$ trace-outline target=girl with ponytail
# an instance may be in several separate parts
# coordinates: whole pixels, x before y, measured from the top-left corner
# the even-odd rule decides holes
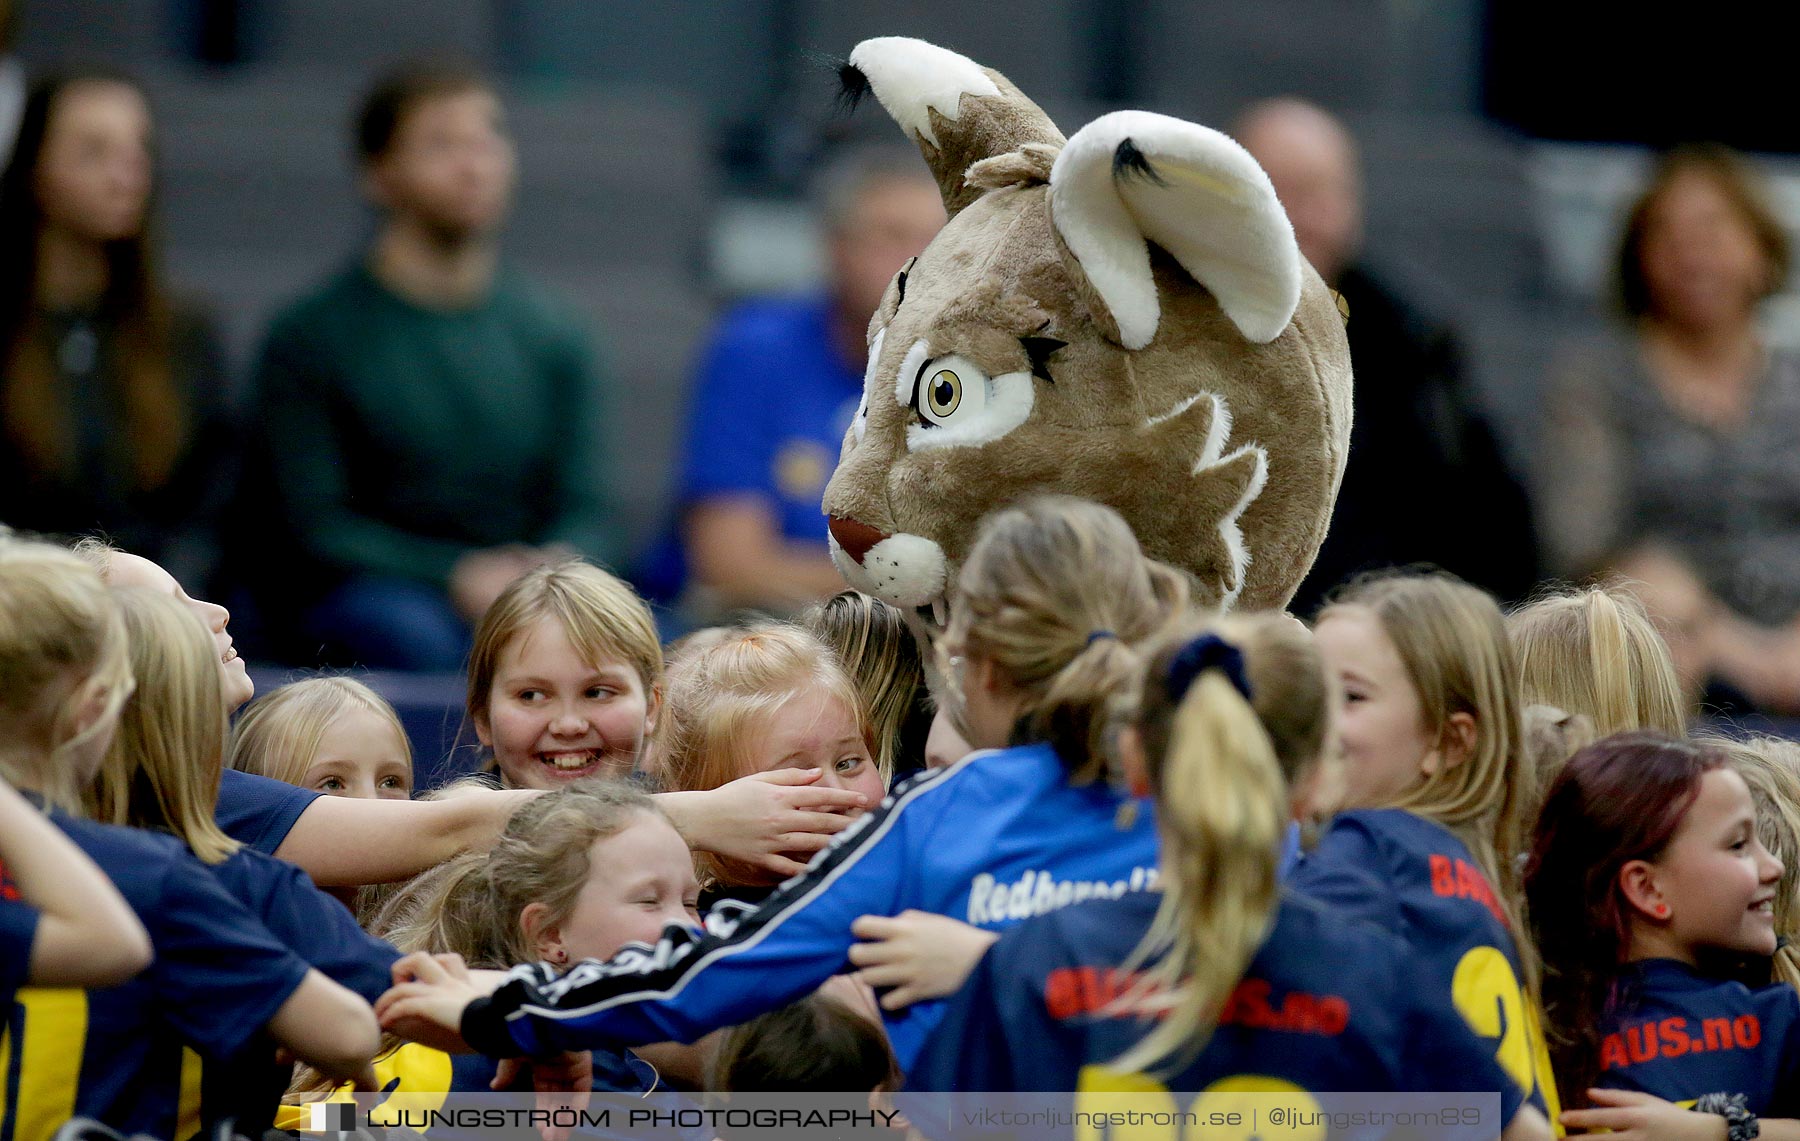
[[[1513,612],[1505,621],[1522,683],[1521,700],[1526,706],[1542,704],[1591,718],[1598,737],[1642,728],[1680,737],[1685,733],[1692,703],[1685,696],[1668,648],[1639,599],[1618,586],[1584,588],[1540,596]]]
[[[938,648],[955,718],[976,751],[956,764],[902,785],[880,808],[858,819],[810,867],[753,910],[723,903],[708,916],[706,936],[671,926],[655,953],[562,968],[545,964],[515,968],[492,995],[427,957],[410,957],[396,969],[413,977],[383,998],[384,1025],[446,1049],[466,1044],[497,1057],[610,1042],[688,1041],[792,1002],[850,966],[853,920],[911,909],[952,916],[990,932],[1096,895],[1120,896],[1155,886],[1157,839],[1149,814],[1122,788],[1102,746],[1109,702],[1141,668],[1136,646],[1161,632],[1186,603],[1185,579],[1144,557],[1126,523],[1109,508],[1069,498],[1036,498],[986,519],[953,591],[951,620]],[[888,1018],[887,1028],[902,1069],[907,1068],[942,1009],[932,1002]]]
[[[1234,617],[1168,641],[1151,655],[1138,688],[1142,697],[1117,735],[1125,770],[1152,795],[1161,839],[1161,892],[1091,902],[1030,921],[1001,936],[953,1003],[911,1076],[911,1089],[1113,1093],[1228,1088],[1240,1091],[1500,1091],[1507,1138],[1549,1137],[1548,1127],[1447,1003],[1427,1001],[1410,982],[1406,946],[1384,931],[1353,923],[1278,884],[1280,852],[1289,821],[1308,814],[1323,769],[1333,698],[1317,649],[1305,627],[1281,614]]]

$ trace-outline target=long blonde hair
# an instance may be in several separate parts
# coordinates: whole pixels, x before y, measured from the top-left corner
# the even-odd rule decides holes
[[[627,583],[586,561],[572,560],[535,568],[510,584],[483,616],[475,632],[468,670],[467,709],[470,719],[478,725],[488,720],[492,685],[506,647],[546,616],[555,618],[578,653],[591,664],[612,656],[624,660],[638,674],[647,702],[654,704],[663,690],[663,656],[653,617],[645,603]]]
[[[1237,616],[1160,641],[1143,672],[1137,717],[1161,838],[1162,900],[1152,928],[1130,960],[1129,969],[1156,960],[1125,1003],[1152,1006],[1163,1016],[1153,1031],[1112,1065],[1123,1071],[1142,1071],[1156,1063],[1190,1057],[1208,1042],[1226,999],[1244,975],[1273,923],[1278,901],[1278,852],[1290,820],[1288,792],[1323,758],[1331,719],[1332,689],[1309,631],[1283,614]]]
[[[76,787],[69,754],[112,726],[113,717],[128,698],[134,685],[125,629],[114,598],[94,569],[68,552],[46,543],[0,534],[0,730],[10,748],[0,749],[0,772],[12,783],[37,790],[46,802],[78,815],[83,811],[85,790]],[[102,714],[76,733],[75,720],[94,697],[104,695]]]
[[[1132,684],[1142,664],[1135,647],[1160,632],[1188,603],[1188,580],[1178,572],[1144,556],[1131,529],[1117,512],[1102,505],[1066,496],[1039,495],[993,513],[983,521],[952,593],[950,625],[938,641],[939,666],[945,677],[954,677],[954,660],[973,655],[991,662],[1026,697],[1012,743],[1047,742],[1054,746],[1077,784],[1099,779],[1109,769],[1105,737],[1109,700]],[[966,738],[959,695],[951,693],[948,710]]]
[[[1359,608],[1372,614],[1394,646],[1419,699],[1427,730],[1442,739],[1454,714],[1469,714],[1476,726],[1475,746],[1461,763],[1427,774],[1385,807],[1400,808],[1443,825],[1464,842],[1496,889],[1527,973],[1535,981],[1536,960],[1523,917],[1518,869],[1535,800],[1535,778],[1524,750],[1517,670],[1499,606],[1489,594],[1446,573],[1382,573],[1354,581],[1321,611],[1318,622],[1340,609]]]
[[[168,830],[183,840],[201,861],[217,865],[240,847],[219,828],[214,817],[227,731],[227,714],[218,675],[218,655],[212,637],[192,611],[175,597],[144,587],[115,588],[128,639],[137,689],[124,709],[93,797],[95,818],[112,824]]]
[[[898,609],[871,596],[848,589],[803,612],[796,621],[830,647],[861,694],[875,748],[877,765],[885,784],[894,774],[896,755],[910,720],[917,721],[926,680],[917,642]],[[916,744],[923,746],[922,735]]]
[[[1724,751],[1749,788],[1755,804],[1757,834],[1769,851],[1785,865],[1774,903],[1775,932],[1789,942],[1775,953],[1774,968],[1778,979],[1800,989],[1800,744],[1780,738],[1761,736],[1740,740],[1709,736],[1698,743]]]
[[[412,759],[409,739],[392,705],[365,684],[346,677],[329,676],[304,679],[284,685],[253,701],[238,718],[231,735],[228,767],[299,786],[318,755],[322,739],[334,721],[346,712],[365,711],[374,714],[393,732],[411,771]]]
[[[1582,588],[1541,595],[1513,612],[1505,621],[1521,677],[1521,700],[1525,705],[1546,704],[1590,718],[1598,737],[1643,728],[1679,737],[1686,733],[1688,712],[1670,652],[1640,600],[1619,585]]]

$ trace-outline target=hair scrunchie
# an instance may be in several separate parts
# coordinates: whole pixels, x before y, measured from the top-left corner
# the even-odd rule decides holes
[[[1245,671],[1242,653],[1238,648],[1215,634],[1207,633],[1192,640],[1173,656],[1167,671],[1167,687],[1171,700],[1179,704],[1199,675],[1209,669],[1220,669],[1247,702],[1252,699],[1252,691]]]

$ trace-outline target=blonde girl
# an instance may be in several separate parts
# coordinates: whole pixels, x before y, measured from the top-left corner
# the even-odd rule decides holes
[[[663,717],[656,743],[656,766],[664,788],[675,791],[711,790],[753,774],[814,770],[821,773],[815,786],[856,792],[872,807],[886,794],[858,688],[821,640],[795,626],[771,623],[729,633],[705,647],[679,657],[671,668]],[[702,882],[712,891],[742,899],[761,898],[756,886],[772,887],[776,880],[767,873],[729,861],[701,856]],[[866,809],[854,808],[845,815],[860,816]]]
[[[1544,595],[1515,610],[1505,622],[1521,678],[1521,701],[1526,705],[1544,704],[1590,718],[1598,737],[1641,728],[1678,736],[1685,733],[1690,712],[1666,644],[1640,601],[1620,586],[1582,588]]]
[[[233,725],[228,767],[330,795],[363,799],[409,800],[414,785],[410,742],[392,705],[363,683],[347,677],[318,677],[290,683],[252,702]]]
[[[375,1027],[367,1005],[298,958],[176,838],[92,823],[58,810],[51,819],[112,880],[150,936],[154,959],[146,971],[125,985],[74,996],[20,993],[6,1021],[19,1038],[6,1042],[19,1082],[7,1108],[12,1135],[22,1141],[45,1139],[73,1113],[159,1136],[187,1136],[202,1123],[202,1111],[182,1081],[182,1045],[220,1059],[240,1056],[262,1031],[300,1057],[346,1078],[360,1073],[376,1047]],[[11,539],[0,541],[0,675],[9,707],[3,730],[11,746],[1,751],[11,782],[41,797],[54,788],[80,796],[102,771],[122,705],[133,691],[133,668],[118,604],[91,568],[63,550]],[[219,719],[212,729],[222,741],[224,726],[214,654],[202,628],[192,625],[199,671]],[[184,711],[168,723],[187,723]]]
[[[562,965],[588,958],[607,959],[629,943],[655,943],[667,925],[698,925],[697,891],[688,849],[650,796],[626,782],[602,779],[541,796],[519,810],[491,853],[467,855],[425,874],[389,903],[378,923],[403,951],[458,953],[471,968],[503,968],[515,962],[545,962]],[[390,1038],[375,1067],[378,1086],[396,1093],[490,1090],[500,1069],[492,1059],[447,1053]],[[645,1093],[656,1086],[656,1071],[628,1051],[594,1050],[594,1089]],[[519,1076],[510,1066],[501,1089]]]
[[[518,968],[491,998],[430,959],[412,956],[397,970],[412,977],[383,1000],[386,1026],[437,1044],[460,1044],[459,1025],[476,1048],[500,1056],[599,1041],[687,1041],[791,1002],[844,969],[858,915],[895,915],[908,908],[952,915],[993,931],[1094,894],[1122,894],[1154,885],[1156,838],[1147,812],[1115,784],[1103,749],[1107,702],[1138,670],[1137,644],[1159,632],[1187,601],[1182,577],[1144,558],[1130,530],[1114,511],[1088,502],[1045,496],[999,512],[984,522],[958,578],[944,647],[949,673],[961,687],[959,707],[978,751],[931,779],[915,782],[862,819],[823,857],[752,912],[722,905],[709,916],[710,935],[697,942],[689,930],[669,929],[653,963],[588,964],[562,984],[554,967]],[[940,1009],[921,1005],[887,1024],[897,1059],[907,1068]]]
[[[1499,608],[1488,594],[1449,575],[1404,573],[1360,579],[1334,598],[1314,623],[1320,650],[1344,695],[1337,730],[1344,761],[1344,809],[1293,875],[1295,888],[1399,931],[1416,950],[1422,982],[1470,1013],[1471,1028],[1490,1038],[1503,1068],[1540,1108],[1555,1112],[1546,1056],[1530,1014],[1536,964],[1523,914],[1517,870],[1535,786],[1523,741],[1516,669]],[[1484,1014],[1497,1006],[1510,1014],[1498,1022]]]
[[[1119,738],[1125,770],[1151,791],[1161,836],[1162,892],[1096,900],[1027,922],[1002,936],[956,999],[908,1081],[914,1090],[1082,1091],[1092,1094],[1221,1089],[1315,1092],[1393,1090],[1500,1090],[1505,1137],[1549,1137],[1548,1123],[1511,1084],[1450,1003],[1423,993],[1408,976],[1408,948],[1391,935],[1343,920],[1278,886],[1279,854],[1289,822],[1310,812],[1307,790],[1319,780],[1335,700],[1319,654],[1306,630],[1283,615],[1235,618],[1169,639],[1150,657]]]

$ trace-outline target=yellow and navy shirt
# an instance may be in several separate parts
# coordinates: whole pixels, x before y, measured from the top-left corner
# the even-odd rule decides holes
[[[1313,852],[1303,858],[1288,882],[1295,890],[1330,905],[1333,909],[1391,930],[1407,941],[1412,957],[1411,973],[1436,1002],[1461,1011],[1472,1032],[1488,1041],[1500,1066],[1553,1122],[1561,1112],[1536,1001],[1526,988],[1516,943],[1495,889],[1466,845],[1446,827],[1402,809],[1357,810],[1337,816]]]
[[[1205,1046],[1173,1075],[1115,1077],[1107,1065],[1144,1038],[1153,1024],[1118,1007],[1139,980],[1123,968],[1151,927],[1161,898],[1153,892],[1085,903],[1024,923],[1001,936],[954,999],[909,1077],[908,1090],[1073,1093],[1078,1104],[1083,1095],[1167,1090],[1308,1093],[1413,1091],[1498,1093],[1506,1122],[1524,1102],[1522,1092],[1496,1065],[1491,1047],[1472,1034],[1454,1008],[1413,985],[1410,953],[1403,942],[1386,931],[1348,919],[1319,903],[1287,890],[1280,901],[1272,929],[1223,1008],[1217,1027]]]
[[[1632,963],[1615,985],[1616,1002],[1602,1023],[1599,1087],[1634,1090],[1681,1104],[1711,1092],[1744,1094],[1749,1111],[1760,1117],[1800,1118],[1800,994],[1784,983],[1752,989],[1738,982],[1706,977],[1684,963],[1663,958]]]
[[[192,1136],[200,1124],[200,1058],[223,1060],[239,1055],[299,986],[309,967],[239,903],[211,871],[171,836],[111,827],[52,813],[51,819],[110,878],[146,928],[154,948],[154,962],[132,982],[106,989],[23,988],[6,1011],[0,1050],[0,1141],[43,1141],[73,1115],[91,1116],[125,1133],[145,1133],[174,1141]]]

